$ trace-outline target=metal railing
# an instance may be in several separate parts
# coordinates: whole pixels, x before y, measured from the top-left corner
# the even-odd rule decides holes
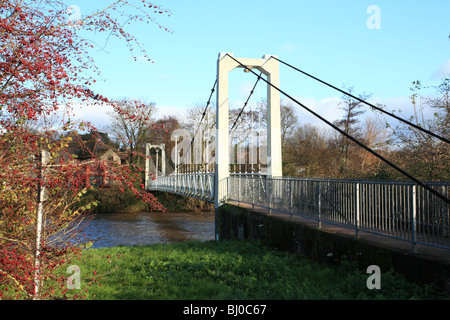
[[[235,201],[245,203],[283,213],[315,220],[320,228],[323,222],[354,229],[357,238],[360,231],[368,232],[411,242],[412,250],[415,250],[415,244],[421,244],[450,249],[450,205],[427,190],[411,182],[360,180],[281,178],[268,178],[262,175],[231,174],[227,179],[219,182],[218,191],[218,202]],[[149,190],[155,190],[174,193],[197,198],[211,202],[215,201],[215,173],[185,173],[161,176],[149,182]],[[426,183],[448,198],[450,191],[450,182],[431,182]]]
[[[152,190],[175,193],[178,194],[197,198],[208,201],[214,201],[214,183],[215,173],[184,173],[182,174],[174,174],[162,176],[159,176],[153,180],[149,180],[148,189]]]
[[[316,220],[319,227],[325,222],[354,229],[357,237],[359,231],[363,231],[378,234],[411,242],[413,251],[417,243],[450,249],[450,205],[427,190],[410,182],[384,181],[350,181],[331,179],[268,178],[260,176],[231,175],[228,180],[228,200],[250,204],[279,212],[303,217]],[[448,198],[450,182],[426,183]]]

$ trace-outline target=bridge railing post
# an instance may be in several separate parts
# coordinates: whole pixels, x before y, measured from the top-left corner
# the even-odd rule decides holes
[[[360,237],[359,236],[359,231],[360,213],[360,184],[358,183],[356,183],[355,192],[356,192],[355,197],[355,228],[356,238]]]
[[[240,176],[237,176],[237,183],[238,203],[240,203],[240,199],[241,189],[240,184],[241,186],[241,180]]]
[[[269,216],[272,212],[272,201],[273,183],[273,179],[269,178],[267,178],[267,196],[268,200]]]
[[[416,243],[416,216],[417,212],[416,207],[417,188],[415,184],[411,188],[411,196],[410,194],[411,208],[411,235],[412,253],[416,253],[417,252]]]
[[[292,218],[292,211],[293,199],[292,188],[292,184],[294,180],[288,180],[289,184],[289,208],[290,218]]]
[[[252,181],[252,188],[251,186],[252,192],[252,209],[254,209],[255,197],[255,179],[254,177],[250,177]]]
[[[318,199],[317,208],[318,213],[317,214],[317,220],[318,228],[320,228],[322,227],[321,216],[321,185],[319,180],[317,183],[317,195]]]

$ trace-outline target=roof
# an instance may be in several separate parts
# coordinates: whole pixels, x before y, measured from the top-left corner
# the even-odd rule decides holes
[[[98,139],[94,140],[80,141],[79,140],[70,142],[67,149],[67,153],[77,156],[77,159],[81,161],[91,159],[94,154],[97,158],[101,156],[110,150],[119,156],[122,160],[127,158],[126,153],[120,151],[113,147],[109,145],[105,144]]]

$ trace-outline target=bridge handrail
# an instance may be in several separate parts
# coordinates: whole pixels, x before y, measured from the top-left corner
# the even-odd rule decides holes
[[[277,177],[269,178],[263,174],[234,173],[220,183],[216,189],[214,172],[202,173],[192,173],[172,174],[158,177],[157,181],[153,180],[149,189],[171,192],[213,202],[224,203],[228,201],[242,202],[293,216],[299,216],[317,221],[318,227],[323,223],[334,224],[354,229],[357,237],[361,230],[411,242],[413,249],[417,243],[450,249],[450,205],[415,183],[410,181],[353,179],[306,178],[292,177]],[[428,185],[447,196],[450,192],[450,181],[429,181]],[[215,193],[218,188],[219,192],[217,199]]]
[[[269,179],[284,180],[288,180],[311,181],[317,181],[334,182],[357,183],[372,183],[377,184],[375,183],[386,184],[395,184],[414,185],[418,185],[414,181],[406,180],[393,180],[371,179],[350,179],[332,178],[328,178],[312,177],[314,178],[306,177],[294,177],[285,176],[281,177],[273,177]],[[450,181],[422,181],[423,183],[431,185],[442,185],[446,186],[450,185]]]
[[[325,222],[355,229],[356,235],[361,231],[369,232],[412,242],[413,249],[417,243],[450,249],[450,205],[413,182],[407,181],[363,180],[349,180],[333,179],[277,177],[273,178],[238,175],[231,175],[229,179],[228,192],[228,200],[245,203],[286,214],[299,216],[317,221],[318,226]],[[433,181],[428,184],[448,196],[450,192],[450,181]]]
[[[148,188],[149,191],[159,191],[170,192],[182,195],[198,198],[207,201],[214,201],[215,196],[214,193],[215,190],[214,185],[214,173],[182,173],[180,174],[172,174],[161,176],[149,181]]]
[[[372,179],[367,179],[349,178],[345,179],[339,178],[333,178],[311,177],[299,177],[284,176],[280,177],[272,177],[269,179],[282,180],[288,180],[311,181],[326,181],[333,182],[358,183],[369,183],[392,184],[396,184],[417,185],[414,181],[406,180],[394,180]],[[230,176],[251,177],[260,177],[267,178],[267,175],[263,173],[231,173]],[[424,183],[430,185],[437,185],[450,186],[450,181],[421,181]]]

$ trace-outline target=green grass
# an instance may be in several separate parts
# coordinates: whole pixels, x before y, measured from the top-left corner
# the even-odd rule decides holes
[[[77,264],[81,269],[81,289],[71,291],[69,297],[78,294],[86,299],[103,300],[134,300],[147,299],[151,300],[164,299],[168,300],[249,299],[388,299],[437,299],[448,298],[431,286],[422,287],[406,282],[403,277],[391,271],[381,274],[381,290],[369,290],[365,284],[370,275],[345,260],[337,266],[318,264],[298,255],[273,250],[256,242],[246,241],[230,241],[220,242],[210,241],[208,242],[185,242],[165,245],[161,244],[147,246],[119,247],[86,250]]]

